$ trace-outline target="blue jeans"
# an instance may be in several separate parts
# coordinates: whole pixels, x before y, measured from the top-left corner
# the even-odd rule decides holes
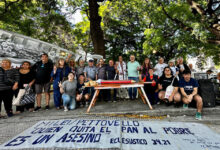
[[[60,107],[61,105],[61,94],[59,89],[54,89],[53,93],[54,97],[54,101],[55,107]]]
[[[129,95],[130,100],[131,99],[135,99],[137,94],[137,88],[130,88],[128,89]],[[137,82],[139,81],[138,77],[128,77],[128,80],[133,80]]]
[[[69,94],[64,94],[62,95],[63,103],[64,107],[68,107],[71,111],[72,110],[76,108],[76,104],[75,95],[74,97],[72,96],[67,95]]]

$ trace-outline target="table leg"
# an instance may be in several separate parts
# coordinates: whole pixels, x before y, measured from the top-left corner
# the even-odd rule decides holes
[[[98,88],[95,99],[92,105],[92,107],[94,107],[97,99],[100,92],[100,90]]]
[[[93,96],[92,101],[91,101],[89,106],[87,110],[87,113],[89,113],[92,106],[96,98],[96,96],[98,92],[98,90],[95,90],[95,92]]]
[[[142,86],[141,89],[143,95],[144,95],[146,102],[147,100],[148,105],[151,110],[153,109],[149,101],[149,99],[148,99],[144,90]]]
[[[145,97],[144,97],[140,88],[141,87],[138,87],[138,91],[141,98],[144,104],[146,104],[146,102]]]

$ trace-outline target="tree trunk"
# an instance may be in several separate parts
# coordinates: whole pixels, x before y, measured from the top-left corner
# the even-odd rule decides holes
[[[90,27],[90,33],[92,41],[94,48],[94,53],[102,55],[105,59],[105,44],[103,32],[101,28],[101,22],[102,18],[100,17],[98,12],[99,6],[97,2],[97,0],[89,0],[89,11]]]

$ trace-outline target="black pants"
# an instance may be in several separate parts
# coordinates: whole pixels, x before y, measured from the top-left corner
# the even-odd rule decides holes
[[[10,88],[10,90],[6,90],[0,91],[0,111],[1,113],[1,108],[2,100],[4,102],[4,106],[7,114],[10,113],[12,113],[12,102],[13,96],[13,92]]]
[[[108,99],[108,101],[112,101],[110,100],[114,101],[112,100],[116,101],[117,90],[115,89],[113,89],[113,95],[112,97],[111,89],[107,89],[106,93],[108,94],[106,95]]]

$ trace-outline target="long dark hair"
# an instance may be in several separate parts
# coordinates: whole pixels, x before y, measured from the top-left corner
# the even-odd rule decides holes
[[[142,66],[143,67],[142,74],[144,74],[149,71],[150,68],[152,68],[150,62],[151,64],[151,62],[149,58],[145,58]],[[148,66],[146,68],[145,60],[148,59],[149,61]]]
[[[165,67],[163,71],[163,76],[162,74],[161,78],[165,78],[165,70],[168,68],[170,70],[172,78],[173,76],[173,74],[171,69],[168,65],[167,67]]]

